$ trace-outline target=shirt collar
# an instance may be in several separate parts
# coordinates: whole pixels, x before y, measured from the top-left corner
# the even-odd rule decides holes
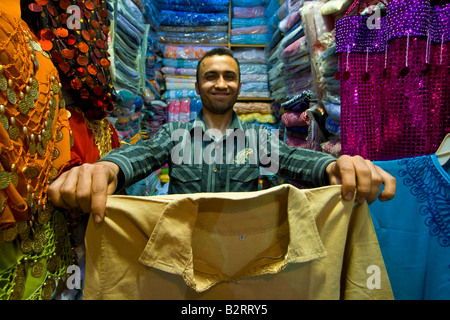
[[[252,201],[256,204],[263,197],[271,196],[277,198],[281,197],[287,204],[287,215],[289,230],[289,242],[286,255],[280,261],[266,265],[257,270],[253,269],[245,276],[268,273],[277,273],[290,263],[301,263],[317,259],[327,255],[316,226],[315,217],[317,212],[308,204],[308,200],[303,191],[290,185],[286,184],[257,192],[239,193],[204,193],[185,195],[171,195],[167,197],[172,200],[157,223],[151,236],[139,260],[144,265],[182,276],[186,284],[198,292],[204,291],[220,281],[230,280],[218,270],[206,273],[194,272],[195,267],[193,259],[192,242],[193,229],[196,224],[199,205],[205,198],[214,199],[231,199],[235,201],[242,201],[247,204]]]
[[[194,128],[199,127],[201,128],[203,132],[207,132],[207,128],[206,125],[204,121],[203,113],[204,112],[200,111],[193,123],[191,130],[191,132]],[[231,124],[229,128],[230,129],[239,129],[243,130],[243,126],[242,122],[234,111],[233,112],[233,116]]]

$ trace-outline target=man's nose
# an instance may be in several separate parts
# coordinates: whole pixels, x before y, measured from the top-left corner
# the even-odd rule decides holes
[[[217,80],[215,84],[216,87],[219,88],[225,88],[227,87],[227,83],[223,77],[224,76],[220,75]]]

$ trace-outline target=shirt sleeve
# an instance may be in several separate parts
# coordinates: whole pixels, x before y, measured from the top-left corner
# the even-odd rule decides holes
[[[128,145],[111,151],[97,162],[106,161],[112,162],[118,165],[120,169],[119,178],[119,184],[117,187],[116,192],[117,192],[143,179],[159,168],[168,163],[170,158],[171,142],[170,130],[168,125],[163,125],[161,129],[157,132],[153,138],[136,145]]]
[[[289,146],[280,139],[274,133],[267,130],[269,143],[262,142],[263,150],[271,160],[262,161],[262,165],[267,168],[269,165],[266,163],[270,163],[270,169],[269,171],[285,179],[292,180],[306,187],[319,187],[329,185],[329,179],[325,170],[328,165],[337,159],[330,155],[323,152]]]

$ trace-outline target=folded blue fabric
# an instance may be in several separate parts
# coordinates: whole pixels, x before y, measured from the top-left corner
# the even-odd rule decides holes
[[[165,5],[161,5],[160,9],[163,10],[168,10],[184,12],[210,13],[224,12],[228,12],[228,5],[224,6],[218,5],[200,5],[202,6],[194,5],[180,5],[172,4],[168,5],[164,4]]]
[[[227,24],[229,20],[228,13],[199,13],[185,12],[181,12],[166,10],[162,10],[160,17],[160,25],[175,26],[203,26],[222,25]]]
[[[155,0],[154,2],[158,4],[159,6],[170,5],[178,5],[197,6],[228,6],[229,2],[229,0]]]

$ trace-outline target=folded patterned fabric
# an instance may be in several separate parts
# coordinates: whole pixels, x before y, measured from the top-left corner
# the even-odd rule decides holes
[[[199,60],[195,60],[177,59],[173,59],[163,58],[163,65],[168,67],[181,68],[197,68],[197,67]]]
[[[185,82],[171,82],[170,80],[166,80],[166,89],[169,90],[184,90],[182,89],[189,90],[195,90],[195,83]]]
[[[228,13],[204,13],[182,12],[167,10],[161,10],[160,17],[160,25],[169,26],[203,26],[226,25],[229,20]]]
[[[268,75],[266,74],[243,74],[245,75],[241,75],[241,80],[243,83],[256,82],[262,82],[267,83],[268,81]]]
[[[180,32],[184,33],[205,32],[228,32],[228,26],[226,25],[219,25],[215,26],[159,26],[158,31],[163,32]]]
[[[306,110],[301,113],[290,111],[289,111],[282,114],[281,119],[282,124],[283,124],[287,127],[297,127],[306,126],[310,125],[311,122],[308,116]]]
[[[307,138],[306,135],[304,139],[290,136],[289,135],[286,139],[286,144],[289,146],[306,149],[308,146]]]
[[[198,44],[226,44],[228,40],[228,33],[206,32],[187,33],[169,32],[159,32],[157,39],[162,43]]]
[[[231,0],[232,5],[235,6],[244,7],[248,7],[263,6],[267,4],[267,1],[265,0]]]
[[[163,67],[161,70],[164,74],[169,75],[174,75],[191,76],[195,76],[196,74],[196,69],[186,68],[179,68],[167,67]]]
[[[264,64],[244,64],[240,66],[241,74],[263,74],[267,73],[267,66]]]
[[[258,26],[267,25],[267,18],[263,17],[260,17],[256,18],[245,19],[239,18],[232,18],[231,21],[231,28],[240,28],[245,27]]]
[[[269,98],[270,96],[270,92],[268,91],[263,91],[249,92],[251,91],[245,92],[241,91],[239,97],[252,98]]]
[[[248,83],[242,83],[241,90],[241,92],[245,92],[262,91],[268,91],[268,86],[267,82],[250,82]]]
[[[233,107],[233,110],[238,114],[251,113],[255,113],[257,112],[263,114],[271,114],[275,111],[271,104],[267,102],[236,102]]]
[[[328,117],[327,117],[325,125],[326,130],[330,133],[337,136],[340,135],[340,122],[333,119],[334,118]]]
[[[280,59],[284,62],[288,62],[290,58],[295,57],[301,57],[307,54],[308,54],[307,44],[306,41],[306,37],[304,36],[300,38],[299,38],[292,43],[283,50],[282,51],[280,55]]]
[[[233,17],[236,18],[249,18],[264,17],[265,15],[265,7],[263,6],[246,7],[242,7],[234,6],[232,10]]]
[[[174,46],[168,45],[164,47],[163,56],[166,58],[175,59],[198,60],[202,58],[206,53],[216,47],[213,46]]]
[[[268,34],[266,33],[264,34],[252,34],[232,35],[230,37],[230,42],[234,44],[264,44],[268,42]]]
[[[250,63],[257,64],[261,63],[262,64],[266,64],[266,58],[265,53],[263,48],[233,48],[233,54],[236,59],[242,64],[243,63]]]
[[[253,26],[249,27],[237,28],[231,29],[231,35],[233,36],[238,35],[257,34],[267,34],[268,30],[267,31],[267,26]]]
[[[301,21],[301,11],[295,11],[293,12],[292,12],[280,22],[278,26],[280,30],[284,33],[286,33],[290,30],[298,23]]]
[[[163,97],[166,100],[170,99],[185,98],[199,98],[199,96],[196,92],[195,90],[169,90],[164,92]]]
[[[329,116],[330,117],[336,121],[340,121],[341,109],[341,108],[340,104],[337,104],[329,102],[324,102],[324,106],[326,111]]]
[[[195,83],[196,81],[196,77],[194,76],[182,76],[170,75],[166,75],[165,77],[165,81],[170,81],[174,83]]]
[[[240,120],[245,122],[249,122],[253,121],[261,123],[272,123],[272,124],[277,122],[276,118],[271,114],[265,114],[254,112],[256,113],[252,113],[238,114],[238,116]]]
[[[228,12],[228,5],[180,5],[174,4],[170,3],[172,4],[165,4],[161,5],[160,9],[163,10],[169,10],[182,12],[184,11],[188,12],[205,13],[207,13]]]
[[[229,0],[156,0],[153,2],[155,2],[160,6],[167,5],[165,6],[171,5],[192,6],[200,7],[201,6],[211,6],[215,5],[220,6],[228,6],[229,4]]]

